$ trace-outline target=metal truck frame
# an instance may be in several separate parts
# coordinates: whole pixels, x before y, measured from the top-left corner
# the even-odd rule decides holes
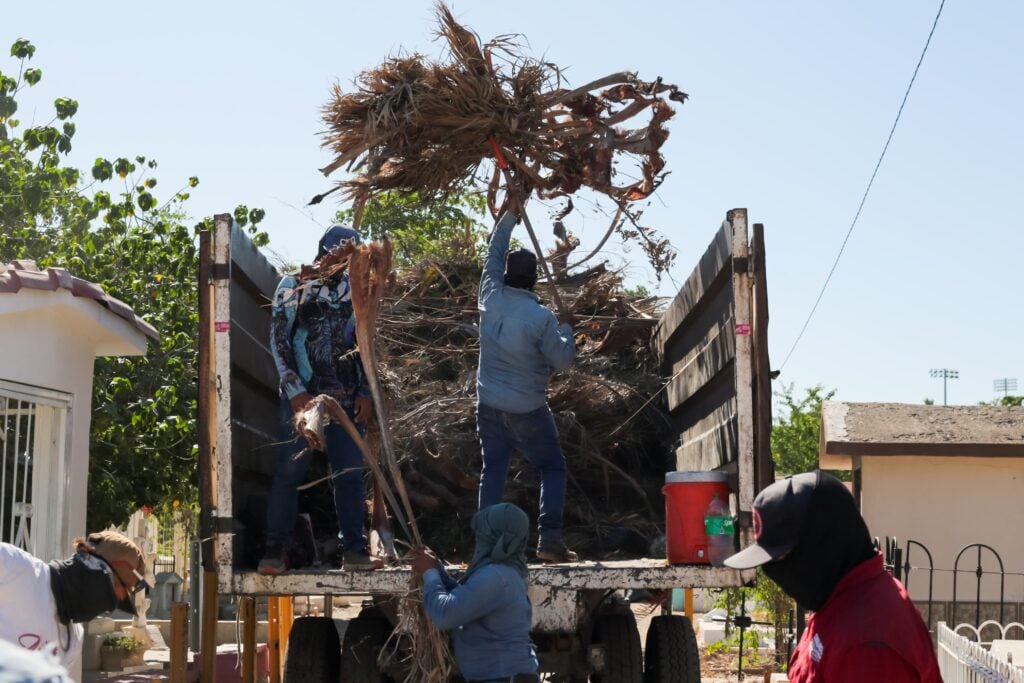
[[[287,641],[284,681],[401,679],[401,671],[379,671],[375,657],[395,620],[395,598],[408,590],[411,572],[405,567],[363,572],[297,570],[270,577],[237,565],[244,530],[237,519],[247,501],[242,490],[267,488],[273,473],[273,444],[278,430],[276,370],[269,349],[269,304],[280,276],[228,214],[219,214],[200,240],[200,467],[204,569],[215,574],[220,595],[255,596],[329,595],[370,595],[374,600],[345,630],[339,653],[332,644],[335,625],[327,616],[298,618]],[[767,352],[767,302],[762,225],[755,225],[752,243],[748,238],[747,210],[734,208],[657,325],[652,340],[663,363],[670,420],[679,438],[675,458],[666,457],[666,469],[724,471],[730,475],[732,509],[738,520],[740,547],[752,541],[751,507],[755,494],[773,478],[767,437],[770,429],[770,383]],[[529,592],[533,608],[533,632],[542,671],[565,680],[646,681],[699,681],[697,645],[689,619],[666,611],[651,621],[644,663],[635,619],[619,592],[626,589],[668,590],[676,588],[741,586],[753,582],[754,572],[704,566],[671,566],[661,559],[530,566]]]

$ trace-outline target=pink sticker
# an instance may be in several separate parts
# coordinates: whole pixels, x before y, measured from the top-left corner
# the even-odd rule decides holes
[[[748,323],[741,323],[736,325],[736,335],[749,335],[751,332],[751,325]]]
[[[214,323],[215,332],[220,333],[225,333],[230,331],[230,322],[218,321]]]

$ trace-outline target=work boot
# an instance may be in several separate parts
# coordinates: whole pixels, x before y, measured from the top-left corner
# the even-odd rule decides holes
[[[553,541],[541,539],[537,547],[536,556],[539,561],[546,563],[565,563],[578,561],[578,555],[565,547],[564,543],[560,540]]]
[[[348,550],[343,552],[342,561],[342,571],[370,571],[383,568],[383,561],[369,554],[367,550]]]
[[[282,543],[270,543],[263,558],[259,562],[257,570],[259,574],[268,575],[278,575],[284,573],[288,568],[287,554]]]

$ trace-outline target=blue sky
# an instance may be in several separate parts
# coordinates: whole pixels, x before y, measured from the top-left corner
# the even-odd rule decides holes
[[[748,207],[752,221],[766,224],[770,306],[770,352],[776,368],[785,356],[817,295],[860,200],[938,7],[937,0],[823,2],[637,2],[611,5],[575,2],[462,2],[454,4],[456,15],[486,39],[500,33],[524,33],[533,52],[561,65],[574,85],[624,68],[676,83],[692,96],[670,124],[671,138],[663,150],[672,173],[647,211],[646,222],[667,234],[680,252],[673,278],[681,283],[730,208]],[[189,204],[196,217],[229,210],[239,202],[266,209],[272,248],[293,262],[311,258],[318,235],[339,206],[330,201],[311,211],[298,208],[329,185],[317,171],[329,158],[319,147],[319,111],[336,79],[347,85],[358,72],[400,49],[437,53],[430,2],[182,2],[171,4],[51,2],[8,5],[0,29],[2,46],[26,36],[39,48],[32,65],[43,69],[43,81],[22,105],[21,120],[49,120],[53,98],[67,95],[80,101],[72,163],[87,167],[96,156],[145,155],[160,161],[158,189],[167,194],[195,174],[202,180]],[[1024,376],[1021,257],[1024,241],[1015,206],[1024,182],[1020,31],[1024,21],[1024,3],[949,1],[864,212],[814,319],[779,379],[800,388],[822,382],[847,400],[919,402],[926,396],[941,400],[941,381],[928,377],[930,367],[956,368],[961,378],[950,383],[951,404],[993,399],[992,379]],[[607,257],[635,282],[652,283],[638,251],[611,244]],[[585,210],[575,213],[570,225],[587,243],[603,232],[604,220]],[[546,209],[535,207],[535,222],[542,224]],[[0,68],[9,72],[13,61],[0,59]],[[667,280],[658,291],[674,293]]]

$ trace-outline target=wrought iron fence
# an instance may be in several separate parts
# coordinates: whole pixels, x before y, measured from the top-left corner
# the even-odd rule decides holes
[[[928,585],[925,604],[926,622],[931,629],[936,603],[944,604],[948,602],[951,606],[944,619],[954,623],[960,621],[958,609],[961,605],[973,605],[973,626],[977,628],[986,621],[982,613],[982,606],[989,603],[998,607],[998,624],[1007,622],[1008,609],[1020,609],[1015,605],[1006,603],[1007,581],[1020,580],[1024,586],[1024,572],[1008,570],[999,551],[983,543],[972,543],[962,547],[953,560],[952,567],[937,567],[931,551],[923,544],[915,540],[907,540],[902,547],[896,538],[885,537],[884,546],[876,539],[875,544],[884,552],[886,568],[897,578],[901,580],[908,591],[926,576]],[[941,573],[952,574],[952,601],[935,601],[935,577]],[[998,583],[998,600],[982,600],[982,585],[985,580]]]

